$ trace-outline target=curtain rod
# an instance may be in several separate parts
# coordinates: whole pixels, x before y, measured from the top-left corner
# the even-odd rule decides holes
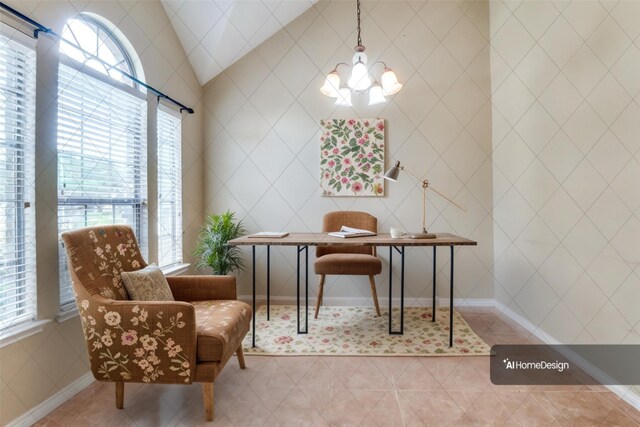
[[[22,13],[11,7],[3,2],[0,2],[0,8],[4,9],[16,17],[26,22],[35,28],[33,36],[37,39],[40,32],[47,34],[61,41],[69,44],[80,50],[85,54],[111,68],[113,68],[112,65],[107,63],[100,58],[87,52],[77,45],[65,39],[51,29],[30,18]],[[179,112],[186,111],[190,114],[194,113],[193,108],[188,107],[181,103],[133,76],[115,67],[114,69],[124,76],[154,93],[159,99],[163,99],[181,108]]]

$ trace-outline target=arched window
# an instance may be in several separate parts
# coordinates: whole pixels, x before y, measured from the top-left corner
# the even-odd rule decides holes
[[[58,174],[58,233],[85,227],[113,224],[128,224],[134,229],[144,255],[147,248],[147,134],[147,97],[131,79],[123,75],[120,71],[143,78],[141,68],[134,67],[139,61],[129,43],[113,24],[97,16],[81,14],[67,21],[60,44],[60,63],[58,71],[58,120],[57,124]],[[64,249],[60,240],[60,303],[62,310],[75,307]]]
[[[135,87],[135,83],[121,74],[117,69],[135,77],[136,73],[131,59],[121,41],[102,23],[97,19],[87,15],[81,15],[68,20],[65,25],[62,34],[63,39],[60,44],[60,52],[81,64],[86,65],[128,85]]]

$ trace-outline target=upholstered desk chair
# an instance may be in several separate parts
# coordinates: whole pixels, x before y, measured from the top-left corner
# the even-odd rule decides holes
[[[116,406],[122,410],[124,401],[124,382],[178,384],[203,383],[203,399],[207,420],[212,420],[214,413],[213,382],[235,352],[241,368],[245,368],[242,341],[249,329],[252,314],[249,305],[236,300],[235,278],[231,276],[185,276],[167,277],[175,301],[132,301],[120,279],[121,272],[138,270],[146,266],[132,229],[127,226],[117,225],[82,229],[62,234],[67,254],[70,274],[89,355],[92,373],[97,380],[116,383]]]
[[[318,292],[315,313],[315,318],[317,319],[320,306],[322,305],[324,283],[326,275],[364,275],[368,276],[377,316],[380,316],[380,312],[374,276],[379,274],[382,269],[382,264],[376,253],[376,248],[372,246],[350,246],[346,247],[334,246],[318,246],[316,250],[317,259],[314,264],[315,273],[320,275]],[[339,231],[342,225],[377,232],[377,218],[365,212],[349,211],[337,211],[324,214],[322,232],[329,232]]]

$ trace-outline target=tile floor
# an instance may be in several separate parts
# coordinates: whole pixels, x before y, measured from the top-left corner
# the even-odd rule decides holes
[[[234,357],[215,383],[215,421],[211,424],[223,426],[280,425],[302,426],[345,425],[381,426],[506,425],[597,425],[640,426],[640,413],[602,386],[495,386],[490,383],[488,357],[275,357],[255,356],[247,358],[247,369],[241,372]],[[120,411],[114,407],[114,385],[96,382],[41,420],[37,426],[186,426],[205,425],[200,385],[176,386],[128,384],[125,389],[125,409]],[[529,333],[490,308],[459,308],[467,321],[488,344],[507,343],[539,343]]]

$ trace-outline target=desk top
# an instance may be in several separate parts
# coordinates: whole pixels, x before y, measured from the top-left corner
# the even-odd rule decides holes
[[[232,246],[251,245],[308,246],[339,245],[346,246],[476,246],[477,242],[448,233],[435,233],[437,238],[427,239],[414,239],[405,237],[399,238],[391,238],[389,234],[379,234],[375,236],[363,237],[344,238],[328,236],[328,233],[290,233],[287,237],[279,238],[250,237],[246,236],[231,240],[227,243]]]

